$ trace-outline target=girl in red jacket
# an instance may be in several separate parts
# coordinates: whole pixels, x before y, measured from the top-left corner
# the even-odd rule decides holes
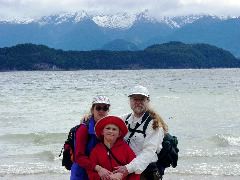
[[[122,166],[128,164],[131,160],[135,158],[135,154],[128,145],[122,138],[127,134],[128,130],[123,120],[115,116],[108,116],[101,119],[96,123],[95,128],[96,135],[101,141],[101,143],[98,143],[91,152],[90,156],[90,160],[101,168],[102,167],[112,172],[115,170],[115,167]],[[140,179],[140,175],[134,174],[130,174],[126,177],[123,177],[123,174],[119,173],[112,173],[110,176],[111,179],[116,180],[123,179],[132,180],[136,180]],[[100,169],[96,169],[96,171],[92,170],[87,171],[90,180],[101,180],[97,172]]]

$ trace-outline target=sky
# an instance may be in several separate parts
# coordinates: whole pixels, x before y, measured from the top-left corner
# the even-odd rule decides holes
[[[177,16],[193,14],[208,14],[220,16],[240,16],[240,0],[0,0],[0,19],[26,19],[30,18],[34,19],[54,14],[65,12],[71,12],[84,11],[90,14],[94,14],[109,15],[113,14],[120,13],[136,14],[147,10],[149,14],[153,17],[158,18],[165,16]]]

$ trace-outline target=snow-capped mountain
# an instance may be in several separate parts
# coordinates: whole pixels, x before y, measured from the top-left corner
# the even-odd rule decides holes
[[[4,23],[2,22],[13,24],[23,24],[38,23],[42,25],[51,24],[74,23],[79,23],[84,20],[89,19],[87,20],[91,20],[97,24],[98,26],[106,28],[116,28],[116,29],[120,28],[126,29],[131,28],[132,25],[136,22],[141,22],[146,21],[144,22],[159,23],[163,23],[167,25],[172,28],[180,28],[185,25],[188,24],[192,23],[197,20],[204,17],[205,16],[209,16],[211,15],[191,15],[187,16],[167,17],[161,17],[157,19],[153,17],[150,16],[147,10],[144,10],[146,11],[136,14],[119,13],[112,15],[91,15],[84,11],[74,12],[67,12],[45,16],[42,17],[38,19],[29,19],[31,18],[19,19],[20,18],[9,19],[2,21],[0,19],[0,23]],[[212,17],[218,19],[227,20],[225,19],[233,18],[231,17],[220,17],[212,15],[211,16]]]
[[[80,11],[82,12],[77,12],[69,13],[71,12],[65,13],[57,14],[49,16],[45,16],[39,19],[35,20],[36,23],[40,23],[41,25],[48,24],[60,24],[68,22],[69,23],[78,23],[85,19],[87,19],[91,17],[84,11]]]
[[[28,24],[34,22],[34,19],[30,18],[7,18],[9,19],[0,20],[0,24]]]
[[[165,24],[172,28],[180,28],[185,25],[188,24],[192,23],[197,20],[207,15],[191,15],[187,16],[167,17],[162,17],[158,19],[155,18],[150,16],[147,11],[141,12],[143,13],[135,14],[119,13],[112,15],[90,15],[86,13],[88,12],[82,11],[80,12],[66,13],[56,14],[48,16],[45,16],[39,19],[35,20],[30,19],[28,20],[23,20],[13,21],[19,23],[24,22],[25,24],[33,22],[33,21],[39,23],[43,25],[46,24],[60,24],[68,22],[74,23],[78,23],[86,19],[94,21],[98,26],[106,28],[118,29],[126,29],[131,28],[132,25],[137,22],[142,22],[161,23]],[[212,16],[210,17],[216,18],[223,19],[222,17]]]
[[[187,43],[208,43],[229,50],[235,55],[240,56],[240,46],[239,42],[240,32],[240,17],[220,17],[212,15],[193,15],[173,17],[162,17],[157,19],[153,17],[151,17],[147,10],[137,14],[118,13],[114,15],[109,15],[89,14],[84,11],[63,13],[46,16],[36,19],[19,19],[17,18],[0,21],[0,47],[11,46],[22,43],[28,43],[43,44],[54,48],[68,50],[89,50],[100,49],[107,44],[122,42],[136,45],[138,49],[143,49],[149,45],[171,41],[181,41]],[[123,40],[125,41],[114,41],[117,39]],[[115,47],[119,47],[117,44]]]
[[[101,27],[114,28],[127,28],[131,27],[136,19],[137,18],[133,15],[129,15],[131,14],[123,13],[125,14],[106,15],[100,15],[92,17],[92,19],[97,25]]]
[[[156,23],[163,23],[167,25],[172,28],[180,28],[186,24],[190,24],[198,20],[207,16],[209,16],[214,19],[221,20],[225,20],[233,18],[237,18],[236,17],[224,16],[208,15],[204,14],[196,15],[181,16],[171,17],[161,17],[158,19],[151,17],[147,11],[141,12],[143,13],[135,14],[119,13],[112,15],[90,15],[86,13],[88,12],[82,11],[81,12],[67,13],[58,14],[50,16],[45,16],[39,20],[35,21],[41,23],[50,23],[59,24],[67,22],[78,23],[84,20],[85,19],[93,20],[97,25],[101,27],[112,28],[121,28],[125,29],[130,28],[134,23],[138,21],[143,22],[143,21],[147,22]],[[25,23],[29,22],[30,24],[31,20],[31,19],[27,20],[29,21],[25,20]]]

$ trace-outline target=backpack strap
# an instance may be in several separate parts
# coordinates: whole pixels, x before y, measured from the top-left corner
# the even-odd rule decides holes
[[[86,126],[86,127],[88,131],[87,134],[88,132],[88,138],[86,146],[85,154],[88,156],[89,156],[91,151],[93,148],[98,142],[98,140],[95,134],[95,128],[94,130],[95,125],[95,121],[93,117],[89,118],[91,119],[85,120],[79,125],[83,125]],[[75,131],[74,144],[74,148],[75,150],[76,134],[77,130]]]
[[[97,137],[96,138],[95,129],[95,121],[93,117],[93,115],[88,121],[86,125],[88,129],[88,140],[86,145],[86,149],[85,152],[87,156],[89,156],[91,151],[99,141]]]
[[[144,112],[146,113],[143,115],[141,123],[138,123],[138,121],[134,128],[131,128],[129,123],[128,128],[128,129],[131,133],[128,138],[127,141],[128,145],[129,144],[132,137],[135,133],[135,132],[140,133],[142,133],[144,136],[145,139],[146,135],[146,129],[149,123],[152,119],[148,112]],[[144,127],[143,125],[143,130],[137,130],[137,129],[140,125],[144,123],[145,121]]]
[[[76,137],[77,130],[78,130],[81,125],[85,125],[86,126],[88,130],[88,135],[89,133],[90,119],[86,120],[84,118],[83,122],[82,122],[74,127],[70,130],[71,134],[72,137],[71,137],[74,141],[74,148],[73,148],[75,152]]]
[[[76,145],[76,135],[77,131],[82,124],[82,123],[74,127],[74,131],[71,132],[73,140],[73,146],[75,147],[72,148],[73,152],[73,157],[75,161],[75,155],[76,149],[75,151]]]
[[[125,120],[125,124],[128,125],[128,120],[130,117],[132,113],[129,113],[126,118]]]
[[[143,133],[145,139],[146,136],[146,130],[149,124],[152,119],[151,116],[147,116],[149,117],[147,118],[145,123],[143,127]]]
[[[62,154],[64,149],[64,144],[59,155],[60,158]]]
[[[86,119],[84,119],[81,124],[83,124],[87,126],[88,129],[90,123],[90,119],[84,120]]]

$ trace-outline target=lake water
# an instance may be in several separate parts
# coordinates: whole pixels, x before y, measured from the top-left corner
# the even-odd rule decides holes
[[[146,85],[150,89],[152,107],[159,112],[169,126],[170,132],[178,137],[180,150],[178,166],[174,168],[168,168],[164,179],[240,179],[240,69],[224,69],[188,70],[125,70],[113,71],[109,70],[89,71],[56,71],[24,72],[0,72],[0,179],[68,179],[69,172],[61,166],[61,160],[58,156],[70,128],[78,123],[83,115],[89,111],[92,99],[97,94],[103,94],[109,96],[112,104],[111,109],[111,114],[120,115],[130,112],[127,95],[129,88],[136,84]]]

